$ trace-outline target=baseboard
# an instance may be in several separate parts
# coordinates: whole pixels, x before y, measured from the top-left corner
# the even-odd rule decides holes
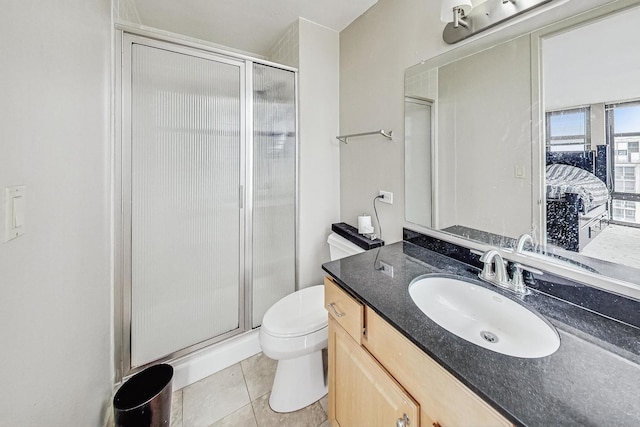
[[[256,329],[229,339],[221,343],[216,344],[171,362],[171,364],[174,368],[174,375],[172,383],[172,390],[177,391],[204,378],[222,370],[258,353],[261,351],[258,337],[259,329]]]

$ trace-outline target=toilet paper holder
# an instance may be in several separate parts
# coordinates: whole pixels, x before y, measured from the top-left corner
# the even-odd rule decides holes
[[[375,238],[374,232],[374,228],[371,222],[371,216],[364,214],[358,217],[358,233],[366,236],[371,239]]]

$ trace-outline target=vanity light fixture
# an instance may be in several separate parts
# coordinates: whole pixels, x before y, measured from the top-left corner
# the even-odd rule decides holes
[[[471,0],[442,0],[441,5],[441,20],[447,24],[443,32],[443,38],[446,43],[453,44],[458,42],[497,25],[528,11],[554,0],[487,0],[474,7],[471,4]],[[453,21],[451,18],[453,12]]]
[[[464,18],[471,12],[472,6],[471,0],[442,0],[441,7],[441,13],[440,17],[441,21],[447,23],[451,22],[454,28],[461,26],[468,29],[468,24]]]

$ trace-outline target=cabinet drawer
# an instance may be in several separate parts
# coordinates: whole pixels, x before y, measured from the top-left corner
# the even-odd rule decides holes
[[[511,423],[407,339],[392,327],[371,309],[366,307],[367,335],[363,344],[376,358],[402,385],[420,403],[422,425],[432,424],[443,426],[512,426]]]
[[[358,302],[344,291],[327,276],[324,281],[325,289],[325,307],[332,318],[359,344],[361,344],[361,340],[363,328],[364,306]]]

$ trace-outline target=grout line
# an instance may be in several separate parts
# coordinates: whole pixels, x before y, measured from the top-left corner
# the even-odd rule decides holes
[[[243,361],[248,359],[248,358],[241,361],[239,362],[241,370],[243,377],[243,379],[249,400],[249,405],[250,405],[253,416],[255,422],[258,427],[258,422],[255,411],[251,394],[249,391],[247,383],[245,370],[243,366]],[[255,356],[250,356],[253,357]]]
[[[257,427],[260,427],[258,421],[258,419],[256,415],[255,408],[252,401],[250,404],[254,419],[255,422]]]

